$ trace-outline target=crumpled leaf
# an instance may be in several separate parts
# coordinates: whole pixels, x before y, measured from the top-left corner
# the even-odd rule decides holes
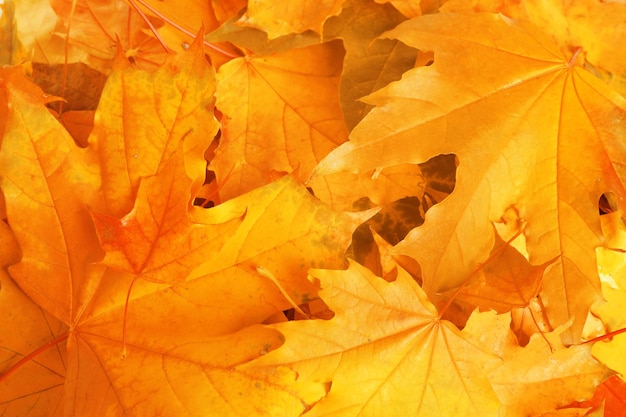
[[[271,326],[284,334],[286,341],[282,347],[253,362],[249,366],[287,365],[298,373],[300,381],[332,381],[330,391],[308,414],[312,416],[340,415],[345,416],[396,415],[426,416],[495,415],[499,404],[487,380],[483,370],[486,364],[496,358],[471,338],[446,321],[438,319],[436,310],[410,276],[400,269],[395,282],[387,282],[352,261],[347,271],[325,270],[313,270],[310,274],[321,283],[320,296],[336,314],[331,320],[297,321]]]
[[[209,167],[216,173],[222,201],[244,193],[272,181],[276,172],[292,172],[297,169],[299,178],[304,181],[318,162],[340,143],[346,140],[347,134],[337,96],[342,54],[342,47],[337,41],[266,56],[238,58],[222,66],[218,72],[217,106],[224,115],[220,145]]]
[[[395,250],[419,260],[424,274],[424,288],[429,295],[457,286],[485,258],[493,244],[490,222],[499,219],[507,207],[515,206],[527,222],[527,241],[531,264],[540,265],[560,255],[559,261],[546,271],[543,295],[554,326],[573,320],[572,332],[563,336],[571,343],[578,341],[588,307],[600,298],[594,252],[600,241],[597,201],[603,192],[610,191],[621,197],[626,196],[624,166],[623,121],[626,117],[626,101],[578,65],[575,56],[565,55],[536,29],[517,24],[500,15],[484,14],[440,14],[420,17],[404,23],[387,34],[417,48],[433,48],[436,62],[431,66],[411,70],[399,81],[370,96],[368,101],[378,106],[353,130],[349,142],[341,146],[321,162],[314,175],[324,175],[342,170],[361,172],[402,162],[419,163],[436,154],[456,153],[460,161],[455,193],[431,210],[423,226],[414,230]],[[590,150],[581,160],[578,149]],[[407,119],[408,112],[417,116]]]
[[[88,142],[98,152],[103,173],[103,190],[109,214],[118,217],[127,213],[132,207],[140,178],[154,175],[160,172],[184,138],[185,166],[189,176],[195,179],[197,171],[205,169],[204,151],[207,138],[213,138],[218,127],[213,115],[215,83],[213,69],[204,58],[201,35],[189,51],[171,56],[163,66],[153,73],[133,68],[120,52],[117,59],[117,68],[109,77],[95,116],[94,128]]]

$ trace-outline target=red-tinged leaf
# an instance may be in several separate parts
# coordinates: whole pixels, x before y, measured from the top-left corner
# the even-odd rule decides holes
[[[133,205],[140,178],[154,175],[163,170],[172,155],[184,139],[185,167],[189,177],[195,179],[205,171],[204,150],[217,131],[217,124],[213,115],[214,71],[205,58],[200,38],[190,50],[170,57],[164,65],[152,73],[133,68],[123,56],[121,50],[117,59],[118,67],[109,77],[95,116],[94,128],[89,142],[98,152],[103,172],[103,190],[110,216],[120,217],[128,212]]]
[[[191,271],[215,256],[236,230],[241,221],[239,216],[222,224],[202,224],[192,223],[189,216],[191,181],[185,173],[182,158],[182,153],[178,152],[171,156],[170,162],[158,175],[141,179],[134,208],[127,215],[120,219],[103,214],[94,213],[93,217],[101,244],[106,253],[103,263],[107,265],[139,276],[143,279],[163,283],[173,283],[183,281]]]

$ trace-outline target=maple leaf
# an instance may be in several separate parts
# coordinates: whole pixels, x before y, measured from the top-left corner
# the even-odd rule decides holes
[[[626,383],[619,375],[614,375],[598,386],[594,394],[591,404],[595,405],[604,413],[600,416],[607,417],[618,417],[622,415],[626,412]],[[584,402],[583,405],[588,404]]]
[[[342,47],[337,41],[264,56],[255,56],[235,59],[222,66],[218,73],[217,106],[224,115],[220,145],[209,167],[217,174],[222,200],[228,199],[270,182],[276,172],[291,172],[298,168],[299,179],[306,179],[315,165],[340,143],[346,140],[347,133],[337,98],[338,77],[341,70]]]
[[[48,95],[22,77],[31,66],[0,70],[0,316],[0,415],[210,415],[231,416],[404,415],[597,416],[623,412],[615,377],[597,385],[612,372],[591,355],[620,371],[623,319],[618,307],[626,290],[619,278],[623,252],[625,99],[607,87],[623,92],[622,5],[568,1],[451,0],[441,9],[437,0],[228,1],[190,2],[183,8],[173,1],[52,0],[59,22],[39,0],[2,4],[0,60],[21,63],[34,47],[35,79]],[[71,106],[94,108],[99,94],[73,84],[76,78],[95,86],[79,67],[110,73],[115,44],[122,43],[93,121],[81,122],[94,133],[68,136]],[[189,45],[200,23],[213,32]],[[607,302],[600,302],[596,257]],[[345,271],[345,253],[367,264],[367,268],[350,261]],[[211,42],[232,42],[220,52]],[[57,106],[53,93],[71,101]],[[50,65],[77,60],[89,65]],[[19,50],[23,39],[30,51]]]
[[[133,59],[145,68],[154,68],[162,63],[165,57],[165,51],[157,41],[146,34],[147,24],[139,15],[132,10],[124,0],[105,1],[101,0],[54,0],[49,3],[63,24],[58,31],[64,35],[54,32],[41,52],[42,57],[36,57],[38,61],[49,63],[85,62],[94,68],[108,75],[111,69],[112,61],[116,54],[118,39],[130,51],[128,55],[133,55]]]
[[[427,4],[428,2],[420,0],[375,0],[376,2],[381,4],[390,3],[399,11],[405,16],[410,18],[422,15],[422,3]]]
[[[220,26],[221,23],[244,6],[235,2],[231,4],[224,2],[219,6],[210,2],[194,1],[182,9],[178,3],[171,1],[129,0],[129,4],[138,12],[147,23],[151,21],[151,16],[164,23],[157,28],[154,24],[150,28],[151,32],[161,45],[163,49],[169,52],[176,51],[180,52],[188,49],[190,44],[196,39],[195,32],[200,28],[210,31]],[[233,57],[239,56],[232,45],[216,44],[205,42],[207,49],[205,53],[210,56],[211,61],[216,68]],[[219,16],[215,15],[217,9]]]
[[[225,22],[236,15],[247,6],[247,0],[210,0],[216,17],[220,22]]]
[[[533,266],[515,249],[501,239],[496,237],[496,243],[488,261],[467,283],[458,289],[449,291],[448,295],[454,297],[455,301],[468,303],[475,307],[479,307],[483,310],[491,309],[500,313],[504,313],[512,309],[528,306],[533,298],[539,295],[543,273],[551,262],[541,265]]]
[[[34,350],[20,340],[23,333],[17,331],[4,346],[18,353],[10,355],[0,383],[13,387],[20,381],[31,380],[21,388],[4,391],[2,411],[30,406],[37,396],[32,390],[49,387],[48,404],[62,404],[67,415],[93,415],[105,410],[117,414],[133,412],[150,415],[161,411],[181,416],[201,405],[205,411],[231,415],[263,409],[268,395],[278,401],[269,408],[279,415],[297,415],[324,394],[324,385],[313,383],[291,389],[295,374],[286,368],[269,374],[237,369],[239,365],[280,345],[283,340],[278,332],[258,326],[249,327],[290,306],[288,291],[299,290],[298,277],[308,285],[295,299],[314,297],[316,289],[305,279],[307,269],[313,265],[338,266],[353,228],[364,219],[363,215],[350,216],[332,212],[289,177],[216,208],[193,216],[204,220],[190,230],[180,226],[189,221],[186,209],[191,192],[180,144],[156,175],[139,179],[137,196],[130,196],[135,209],[120,221],[104,215],[94,215],[107,253],[103,264],[94,263],[102,254],[87,205],[104,212],[106,207],[99,196],[98,158],[91,148],[80,149],[44,107],[44,94],[20,77],[16,86],[11,75],[2,81],[2,93],[9,98],[7,130],[2,140],[0,162],[8,219],[21,247],[22,259],[9,271],[38,304],[55,316],[33,336],[24,336],[40,346]],[[195,233],[200,228],[220,242],[207,259],[198,261],[203,234]],[[30,373],[34,359],[44,354],[54,371],[50,382],[50,372]],[[232,233],[210,220],[238,219],[246,212],[245,220]],[[142,151],[160,161],[164,159],[160,142],[145,143]],[[186,234],[192,238],[167,254],[165,245]],[[162,282],[166,276],[167,284],[138,279],[129,298],[129,285],[139,276]],[[38,325],[43,320],[25,311],[25,318]],[[203,270],[175,287],[194,268]],[[237,293],[237,280],[247,285],[247,292]],[[40,228],[41,234],[33,237],[27,224]],[[244,384],[257,391],[242,398]],[[286,291],[276,276],[291,283]],[[144,401],[155,394],[159,401]],[[298,227],[285,227],[298,219]],[[44,319],[50,315],[35,308]],[[224,290],[229,287],[234,290],[229,297]],[[133,232],[140,229],[147,239]],[[58,388],[61,379],[66,378],[62,389]],[[121,239],[110,240],[110,232]],[[126,320],[125,334],[120,323]],[[20,301],[9,301],[8,308]],[[192,387],[185,381],[194,378]],[[126,359],[120,358],[126,347]]]
[[[62,394],[64,383],[64,374],[67,357],[65,347],[61,346],[56,349],[45,349],[32,361],[26,361],[20,368],[22,372],[9,373],[12,366],[18,362],[37,346],[44,346],[66,332],[68,327],[33,302],[29,297],[20,290],[4,269],[0,274],[0,312],[4,318],[0,333],[0,411],[7,415],[22,415],[25,409],[34,414],[50,416],[63,416]],[[4,229],[1,237],[6,238]]]
[[[407,273],[400,269],[394,282],[387,282],[375,276],[365,268],[351,261],[347,271],[325,270],[312,270],[310,274],[321,282],[320,296],[336,314],[331,320],[300,321],[274,325],[285,337],[285,344],[279,349],[250,364],[249,366],[288,365],[299,373],[299,381],[333,381],[329,393],[308,413],[312,416],[333,415],[354,416],[377,415],[451,416],[475,414],[480,415],[494,415],[499,405],[483,371],[484,366],[496,357],[450,323],[438,318],[437,312],[421,289]]]
[[[419,17],[402,24],[386,35],[418,48],[435,50],[435,64],[411,70],[401,80],[373,94],[367,101],[378,106],[354,129],[348,142],[329,155],[316,169],[316,176],[344,170],[360,172],[401,163],[419,163],[436,154],[455,153],[460,160],[455,191],[450,197],[430,211],[423,226],[414,230],[395,250],[419,260],[424,274],[424,288],[430,295],[458,285],[485,257],[494,243],[489,221],[496,221],[510,205],[516,207],[527,224],[526,233],[531,264],[540,265],[556,257],[561,258],[547,270],[542,296],[548,303],[548,314],[555,325],[573,320],[572,332],[568,337],[570,344],[577,341],[589,307],[600,297],[595,260],[595,247],[601,245],[597,203],[602,192],[611,191],[624,198],[624,146],[620,139],[624,134],[621,122],[626,116],[626,101],[576,64],[576,56],[565,55],[534,28],[518,25],[502,16],[490,14],[439,14]],[[578,149],[587,149],[588,156],[582,161]]]
[[[77,403],[76,407],[98,407],[104,403],[121,411],[132,409],[145,414],[165,409],[177,414],[199,409],[224,415],[238,415],[241,411],[253,413],[264,406],[269,395],[274,401],[269,408],[279,415],[299,415],[305,405],[314,403],[324,394],[324,386],[317,383],[305,384],[292,389],[295,373],[286,369],[270,372],[239,369],[240,365],[279,346],[284,341],[280,333],[259,326],[248,327],[290,306],[284,297],[299,289],[302,298],[308,296],[296,279],[305,273],[311,263],[333,265],[342,247],[339,238],[347,239],[350,234],[350,223],[354,221],[347,216],[334,216],[317,203],[304,204],[301,193],[306,191],[290,177],[207,211],[194,214],[193,219],[202,217],[206,225],[196,225],[211,234],[206,222],[236,215],[238,219],[243,207],[246,215],[237,230],[216,238],[229,241],[204,261],[190,264],[197,267],[185,282],[172,286],[175,276],[190,258],[183,256],[167,264],[157,272],[168,276],[169,285],[140,280],[136,282],[130,299],[126,300],[126,290],[137,275],[108,269],[100,279],[96,290],[76,324],[68,342],[70,362],[76,364],[68,370],[68,392],[77,398],[87,398],[86,403]],[[166,179],[187,190],[186,184],[176,181],[169,167],[145,184],[167,188]],[[94,397],[94,386],[105,392],[117,392],[116,398]],[[276,239],[259,239],[259,234],[265,236],[268,230],[284,230],[286,234],[276,233]],[[105,244],[110,250],[109,264],[120,258],[118,249]],[[284,228],[296,216],[303,221],[301,228]],[[122,340],[122,322],[128,302],[126,340]],[[289,201],[301,202],[291,214],[284,212]],[[272,280],[273,276],[289,278],[290,286],[283,289],[278,279]],[[159,401],[143,401],[150,394],[158,393]],[[135,211],[127,219],[131,231]],[[307,288],[309,298],[314,296],[314,288]],[[136,210],[147,206],[139,200]],[[149,280],[153,278],[152,271],[145,271]],[[126,360],[119,359],[125,347]],[[260,273],[260,265],[270,273]],[[128,390],[127,386],[142,387]]]
[[[25,292],[43,308],[62,321],[69,322],[75,313],[76,301],[83,299],[80,290],[85,278],[84,269],[86,264],[98,260],[102,253],[89,218],[87,205],[96,208],[102,205],[97,189],[100,183],[98,166],[91,150],[77,148],[70,136],[45,108],[46,97],[41,90],[19,75],[19,69],[13,69],[1,86],[9,99],[10,109],[0,151],[0,184],[7,202],[6,207],[9,222],[20,246],[22,254],[21,262],[10,267],[11,275]]]
[[[308,268],[338,268],[344,266],[343,254],[348,245],[352,232],[357,226],[375,213],[377,209],[356,213],[335,212],[309,194],[307,190],[291,176],[285,176],[279,180],[216,207],[208,211],[196,208],[192,212],[192,220],[199,223],[216,223],[215,217],[240,213],[245,207],[245,217],[240,228],[232,234],[222,248],[220,254],[196,269],[188,280],[205,275],[227,274],[231,277],[233,291],[250,296],[261,286],[276,285],[283,288],[298,305],[315,298],[317,288],[306,279]],[[265,300],[270,305],[280,301],[275,298]]]
[[[202,35],[188,51],[172,56],[166,63],[153,73],[133,68],[120,50],[117,59],[117,68],[110,76],[104,89],[95,117],[94,128],[89,139],[90,145],[98,152],[103,173],[103,191],[109,214],[121,217],[131,209],[140,178],[154,175],[162,170],[183,139],[187,171],[196,172],[205,168],[203,143],[214,136],[218,127],[213,115],[214,71],[205,58],[202,47]],[[152,119],[156,123],[147,123]],[[194,178],[195,174],[187,174]]]
[[[238,217],[221,225],[206,226],[191,222],[188,217],[191,181],[185,174],[181,152],[176,152],[159,175],[141,179],[135,204],[133,210],[121,219],[102,214],[94,213],[93,218],[102,247],[107,252],[103,262],[109,266],[138,275],[142,278],[162,283],[171,283],[182,280],[195,268],[210,259],[230,237],[240,222]]]
[[[561,50],[572,50],[578,47],[584,48],[585,67],[623,95],[626,85],[625,78],[626,61],[619,46],[626,40],[626,24],[623,18],[626,8],[622,2],[597,2],[590,0],[577,1],[561,0],[512,2],[507,0],[498,0],[491,2],[472,2],[461,0],[448,3],[441,8],[447,11],[463,11],[468,10],[498,12],[519,21],[529,22],[544,29],[559,46]]]
[[[49,39],[55,28],[56,16],[48,1],[42,0],[26,0],[17,2],[4,2],[0,7],[2,14],[0,20],[3,30],[2,38],[3,56],[5,53],[11,55],[5,57],[3,64],[8,65],[13,64],[17,65],[27,59],[39,59],[46,56],[49,45]]]

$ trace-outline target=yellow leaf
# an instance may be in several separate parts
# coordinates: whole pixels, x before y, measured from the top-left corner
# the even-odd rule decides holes
[[[376,210],[357,213],[335,212],[309,194],[307,190],[291,176],[285,176],[280,180],[222,204],[210,210],[195,209],[192,215],[196,223],[217,223],[216,215],[222,219],[245,210],[245,217],[240,227],[231,235],[217,256],[199,266],[189,278],[189,282],[197,277],[229,274],[234,293],[253,295],[260,288],[273,286],[272,281],[258,271],[259,267],[269,271],[298,304],[309,301],[316,296],[316,287],[306,279],[308,268],[338,268],[344,265],[343,254],[348,245],[353,229],[374,214]],[[192,291],[188,297],[195,297]],[[208,286],[210,281],[204,280]],[[272,302],[280,302],[280,298]]]
[[[22,257],[20,262],[10,268],[11,275],[29,296],[58,319],[69,322],[76,312],[75,308],[83,298],[80,289],[85,280],[85,265],[99,259],[101,253],[88,212],[87,204],[95,208],[103,206],[97,190],[100,182],[98,165],[94,154],[91,150],[78,148],[70,136],[43,105],[47,99],[42,92],[23,77],[8,81],[2,79],[5,74],[0,72],[0,89],[5,90],[10,104],[6,129],[0,152],[0,182],[4,193],[9,221],[21,248]]]
[[[499,362],[492,362],[486,372],[493,388],[502,404],[498,415],[503,417],[558,415],[558,410],[576,402],[591,399],[596,386],[611,374],[610,370],[595,360],[590,354],[590,345],[582,345],[565,347],[560,340],[559,332],[563,329],[541,335],[537,334],[532,336],[528,345],[521,348],[511,331],[511,314],[497,314],[493,311],[482,313],[474,311],[463,331],[473,336],[503,360]],[[580,410],[568,410],[573,413],[564,415],[579,415]]]
[[[328,17],[339,14],[344,0],[319,0],[315,1],[305,0],[294,0],[287,2],[277,2],[273,0],[254,0],[249,2],[246,14],[239,20],[239,24],[257,27],[267,32],[270,39],[293,33],[300,33],[310,30],[318,33],[322,33],[322,26]]]
[[[111,267],[135,274],[143,279],[161,283],[174,283],[183,281],[191,271],[214,256],[235,231],[240,222],[239,216],[220,224],[211,224],[203,225],[190,222],[188,214],[191,180],[185,175],[181,151],[171,156],[169,164],[158,175],[141,179],[135,204],[132,211],[120,219],[103,214],[94,213],[93,218],[102,247],[107,253],[102,262]]]
[[[217,106],[224,114],[220,145],[209,167],[216,172],[223,200],[237,196],[272,181],[274,172],[291,172],[298,168],[298,176],[303,182],[318,162],[347,137],[347,133],[337,98],[338,80],[341,69],[342,47],[337,41],[265,56],[256,56],[236,59],[222,66],[218,74]]]
[[[94,128],[88,142],[99,153],[103,174],[103,190],[109,214],[119,217],[127,213],[132,207],[140,178],[157,174],[166,166],[170,157],[184,140],[186,172],[189,177],[195,179],[205,170],[204,152],[207,140],[215,135],[217,127],[213,112],[215,82],[213,69],[205,59],[200,38],[190,50],[170,57],[166,64],[153,73],[133,68],[122,55],[117,57],[118,68],[111,74],[106,84],[95,117]]]
[[[308,414],[312,416],[340,415],[345,416],[425,416],[496,415],[499,404],[486,378],[485,365],[496,358],[469,336],[460,331],[450,323],[439,319],[436,311],[423,292],[406,272],[399,270],[395,282],[387,282],[352,261],[347,271],[311,270],[312,277],[320,280],[322,288],[320,295],[336,314],[331,320],[298,321],[274,325],[285,337],[285,345],[250,364],[251,369],[256,366],[288,365],[298,373],[300,382],[313,381],[332,381],[330,391]]]
[[[535,28],[517,24],[502,15],[484,14],[444,14],[423,16],[404,23],[387,34],[417,48],[433,48],[436,60],[432,66],[415,69],[405,74],[403,79],[373,94],[367,101],[378,106],[354,129],[348,142],[329,155],[316,169],[316,176],[339,171],[363,172],[404,162],[419,163],[437,154],[455,153],[460,160],[454,194],[430,211],[423,226],[416,229],[395,250],[414,257],[421,263],[426,293],[432,295],[456,286],[486,258],[494,242],[490,222],[498,220],[509,206],[515,207],[527,224],[527,243],[531,264],[539,265],[559,256],[558,261],[547,270],[542,294],[553,326],[573,321],[572,332],[563,336],[571,343],[577,343],[589,308],[600,296],[595,260],[595,247],[599,245],[598,199],[603,192],[613,191],[622,205],[626,200],[624,160],[626,149],[623,142],[626,101],[580,67],[575,55],[565,54]],[[580,149],[585,149],[585,158],[580,157]]]

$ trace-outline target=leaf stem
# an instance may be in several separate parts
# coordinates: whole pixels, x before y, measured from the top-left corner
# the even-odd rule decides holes
[[[142,0],[136,0],[140,4],[150,11],[152,13],[172,26],[176,29],[185,34],[195,39],[196,37],[192,32],[186,29],[170,19],[166,16],[150,5]],[[203,44],[207,47],[227,57],[232,58],[237,58],[241,56],[232,53],[220,48],[213,44],[203,40]],[[160,38],[153,26],[149,23],[152,30],[156,37],[160,40]],[[139,11],[138,7],[136,5],[134,0],[128,0],[135,8]],[[144,16],[142,12],[139,12]]]
[[[541,329],[537,320],[535,317],[532,307],[528,309],[532,320],[536,328],[548,346],[551,352],[554,353],[555,349],[545,335],[543,330]],[[538,295],[534,300],[537,307],[542,314],[545,315],[545,309]],[[532,299],[531,302],[532,304]]]
[[[134,0],[128,0],[129,4],[134,8],[141,17],[147,24],[159,42],[168,54],[173,51],[171,50],[160,36],[157,30],[144,13],[137,5]],[[140,2],[145,6],[146,6],[144,2]]]
[[[136,275],[133,279],[130,285],[127,293],[126,298],[124,309],[123,322],[122,347],[122,351],[121,358],[125,359],[127,354],[126,349],[126,337],[128,306],[130,299],[131,292],[133,287],[140,276]]]
[[[522,233],[522,229],[520,229],[507,241],[491,254],[487,260],[483,263],[479,264],[467,277],[463,282],[455,291],[441,310],[439,316],[440,320],[444,315],[454,300],[458,295],[462,289],[466,287],[470,280],[479,272],[490,262],[493,260],[507,247]]]
[[[65,332],[52,340],[42,345],[32,352],[25,356],[20,360],[9,368],[6,372],[0,375],[0,384],[4,381],[12,374],[17,371],[20,367],[48,349],[60,343],[65,340],[69,337],[69,332]]]
[[[626,328],[622,328],[615,331],[610,332],[606,334],[593,338],[582,343],[583,344],[593,343],[608,339],[608,340],[612,339],[615,336],[624,333],[626,333]]]
[[[584,49],[581,47],[577,47],[574,52],[568,63],[568,65],[570,68],[574,66],[575,62],[582,51]]]
[[[285,298],[294,309],[296,311],[308,319],[312,318],[302,310],[291,297],[285,289],[281,284],[273,273],[266,268],[262,266],[257,266],[256,269],[257,273],[265,278],[269,279],[279,290]]]

